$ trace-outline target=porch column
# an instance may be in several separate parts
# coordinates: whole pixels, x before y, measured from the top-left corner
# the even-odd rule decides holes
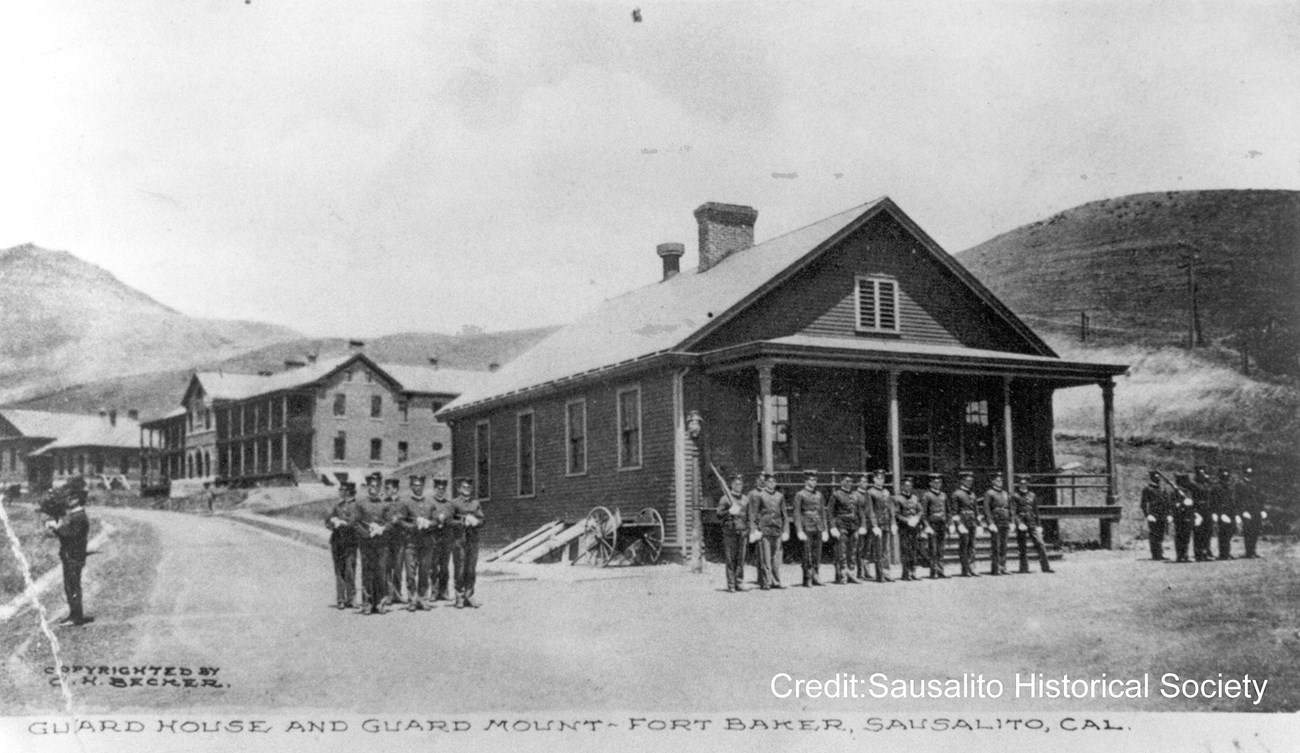
[[[1109,506],[1118,504],[1117,495],[1117,480],[1115,464],[1114,419],[1114,382],[1109,378],[1100,383],[1103,400],[1103,421],[1105,444],[1106,482],[1106,504]],[[1101,520],[1099,536],[1101,547],[1109,550],[1112,546],[1112,522],[1108,520]]]
[[[890,471],[892,479],[892,485],[895,495],[901,492],[902,461],[901,454],[901,426],[900,409],[898,393],[899,372],[891,370],[887,374],[888,424],[888,437],[890,457]]]
[[[772,372],[773,368],[769,363],[758,366],[760,405],[759,415],[763,470],[768,473],[774,470],[773,446],[774,440],[774,429],[772,421],[771,395],[772,391]]]
[[[286,472],[290,470],[288,451],[288,436],[287,431],[280,436],[281,445],[282,465],[282,470]]]
[[[1005,484],[1004,489],[1014,489],[1014,470],[1013,416],[1011,398],[1011,377],[1003,377],[1003,415],[1005,458],[1004,462]]]

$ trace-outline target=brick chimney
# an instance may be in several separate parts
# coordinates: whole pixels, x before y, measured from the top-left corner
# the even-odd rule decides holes
[[[312,363],[313,364],[317,362],[318,357],[318,353],[308,353],[305,357],[308,363]]]
[[[657,246],[657,255],[662,259],[663,271],[663,280],[667,280],[679,273],[680,269],[680,259],[684,254],[684,245],[680,243],[662,243]]]
[[[348,347],[350,351],[354,353],[359,352],[363,350],[365,346],[365,342],[361,340],[350,340],[348,343]]]
[[[108,419],[110,426],[115,427],[117,422],[117,409],[110,409],[108,412]]]
[[[138,409],[132,408],[127,410],[127,415],[128,419],[133,420],[139,420],[139,413]]]
[[[753,230],[758,211],[748,206],[709,202],[702,205],[694,211],[699,230],[699,272],[705,272],[733,253],[753,246]]]
[[[499,370],[500,364],[496,362],[493,362],[489,364],[488,370],[491,372],[495,372]]]
[[[289,359],[285,359],[283,363],[286,371],[289,370],[305,367],[307,361],[298,359],[291,358]]]
[[[431,356],[427,359],[430,367],[436,370],[439,366],[439,360],[436,356]]]

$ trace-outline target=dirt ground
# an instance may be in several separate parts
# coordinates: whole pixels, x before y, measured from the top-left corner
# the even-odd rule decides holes
[[[90,565],[88,609],[98,620],[85,628],[59,630],[65,665],[219,667],[220,688],[73,686],[76,707],[82,711],[336,709],[364,712],[621,710],[907,711],[1096,709],[1146,711],[1296,711],[1300,706],[1300,554],[1292,542],[1269,542],[1261,560],[1183,565],[1150,562],[1134,551],[1071,552],[1054,573],[726,594],[718,564],[697,575],[676,564],[623,572],[616,578],[532,578],[487,565],[478,590],[483,608],[365,616],[336,610],[327,552],[223,519],[144,510],[104,510],[126,533]],[[915,681],[982,675],[1008,687],[1002,699],[793,699],[772,695],[773,676],[823,680],[845,672],[864,678],[874,673]],[[0,689],[5,714],[54,711],[63,705],[44,668],[54,664],[30,611],[4,624],[0,637],[6,668]],[[1010,695],[1017,673],[1136,679],[1151,673],[1152,697],[1142,699],[1016,699]],[[1187,679],[1252,678],[1269,681],[1262,700],[1163,698],[1156,691],[1165,672]],[[786,565],[783,580],[798,583],[798,567]],[[58,615],[62,597],[56,593],[48,601]]]

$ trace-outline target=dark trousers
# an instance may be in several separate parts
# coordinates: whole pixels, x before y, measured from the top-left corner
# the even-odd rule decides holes
[[[1192,518],[1179,516],[1174,519],[1174,547],[1177,561],[1184,561],[1188,560],[1190,546],[1193,538],[1194,522]]]
[[[1041,531],[1037,526],[1027,526],[1027,530],[1021,530],[1017,527],[1016,536],[1019,558],[1019,572],[1029,572],[1027,552],[1027,544],[1032,543],[1040,563],[1041,570],[1045,572],[1051,570]]]
[[[781,585],[780,572],[782,561],[782,542],[779,533],[764,533],[759,542],[759,586]]]
[[[356,595],[356,571],[358,552],[358,545],[354,538],[335,532],[330,539],[330,544],[336,587],[336,604],[340,606],[352,606]]]
[[[891,532],[888,527],[882,527],[880,535],[868,533],[868,559],[876,564],[876,575],[877,579],[885,577],[889,569],[890,551],[892,541]]]
[[[919,550],[920,543],[918,529],[904,524],[899,529],[901,562],[904,575],[908,577],[913,577],[916,566],[922,561]]]
[[[959,552],[959,558],[963,574],[972,573],[974,568],[975,556],[975,542],[976,528],[973,522],[968,523],[963,523],[967,529],[965,533],[958,532]]]
[[[1201,526],[1194,526],[1193,539],[1193,547],[1195,557],[1198,561],[1212,558],[1211,545],[1214,534],[1214,522],[1207,513],[1203,513]]]
[[[433,535],[432,539],[430,576],[431,598],[436,599],[449,599],[452,574],[452,567],[451,563],[454,538],[450,528],[444,528]]]
[[[360,552],[362,607],[377,608],[386,602],[388,593],[387,566],[388,545],[384,539],[377,537],[362,539],[359,546]]]
[[[929,568],[932,576],[944,573],[943,564],[947,529],[946,522],[943,518],[932,518],[930,524],[933,531],[927,542],[929,562]]]
[[[405,532],[400,530],[391,530],[386,534],[385,573],[385,580],[386,586],[385,597],[389,603],[400,603],[402,600],[403,570],[406,559],[407,536]]]
[[[746,555],[748,530],[737,530],[729,526],[723,529],[723,540],[726,576],[726,584],[728,589],[737,589],[742,587],[744,576],[744,566]]]
[[[803,543],[802,570],[804,583],[819,581],[819,572],[822,556],[822,532],[806,531],[806,539]]]
[[[997,529],[990,529],[990,573],[1006,573],[1007,544],[1009,529],[1009,522],[1000,522]]]
[[[412,533],[405,549],[405,575],[408,598],[413,603],[431,599],[431,573],[433,561],[433,535],[427,532]]]
[[[853,561],[855,554],[855,537],[856,527],[852,522],[845,524],[836,524],[836,529],[839,533],[839,537],[834,540],[835,577],[837,582],[843,581],[847,575],[852,575]]]
[[[65,595],[69,610],[69,616],[77,622],[84,618],[83,610],[82,589],[81,578],[86,559],[84,554],[65,552],[61,549],[60,554]]]
[[[1231,518],[1226,523],[1221,520],[1217,523],[1218,555],[1219,559],[1227,559],[1231,557],[1231,540],[1236,531],[1235,523]]]
[[[475,586],[479,544],[479,533],[476,527],[463,527],[455,536],[452,553],[455,573],[455,587],[458,595],[465,597],[473,596]]]
[[[1162,516],[1156,516],[1155,522],[1148,522],[1148,537],[1151,556],[1153,560],[1158,560],[1163,559],[1163,542],[1166,532],[1166,519]]]

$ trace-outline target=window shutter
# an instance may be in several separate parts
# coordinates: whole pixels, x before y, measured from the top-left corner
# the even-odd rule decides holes
[[[894,331],[898,330],[897,293],[897,283],[891,280],[880,280],[875,282],[878,286],[879,312],[877,325],[880,329]]]
[[[878,327],[875,320],[876,312],[876,299],[875,282],[871,280],[858,280],[858,328],[871,329]]]

